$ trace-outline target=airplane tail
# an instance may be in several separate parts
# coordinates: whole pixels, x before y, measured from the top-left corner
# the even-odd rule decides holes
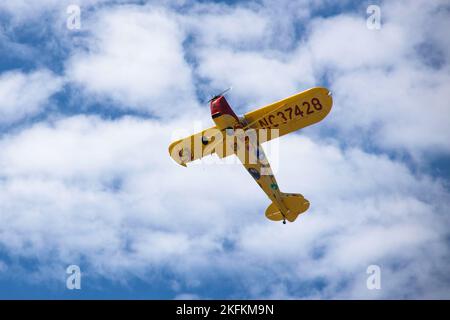
[[[282,212],[278,206],[276,202],[272,202],[266,210],[265,214],[267,218],[273,221],[280,221],[285,219],[290,222],[294,222],[299,215],[304,212],[309,208],[310,204],[308,200],[304,198],[302,194],[294,194],[282,193],[282,200],[284,205],[287,209],[287,212]]]

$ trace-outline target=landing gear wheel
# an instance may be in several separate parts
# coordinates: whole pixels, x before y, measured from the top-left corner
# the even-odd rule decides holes
[[[284,218],[283,220],[283,224],[286,224],[286,220]]]

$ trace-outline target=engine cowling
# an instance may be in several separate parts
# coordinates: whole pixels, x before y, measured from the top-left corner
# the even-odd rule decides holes
[[[224,96],[219,96],[211,101],[210,106],[212,119],[216,124],[217,128],[222,130],[229,128],[234,128],[240,123],[238,116],[234,112],[226,100]]]

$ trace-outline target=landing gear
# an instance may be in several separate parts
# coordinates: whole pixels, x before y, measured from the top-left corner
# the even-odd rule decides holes
[[[283,220],[283,224],[286,224],[286,220],[284,218]]]

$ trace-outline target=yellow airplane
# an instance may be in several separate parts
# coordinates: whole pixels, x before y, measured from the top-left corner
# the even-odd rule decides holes
[[[332,98],[329,90],[321,87],[315,87],[245,114],[239,118],[234,112],[226,100],[223,92],[210,100],[211,115],[215,126],[180,140],[173,142],[169,147],[169,154],[177,163],[184,166],[188,163],[199,159],[207,155],[216,154],[220,159],[235,154],[272,202],[266,210],[265,214],[268,219],[275,221],[294,222],[297,217],[308,209],[310,205],[309,201],[300,194],[294,194],[281,192],[262,148],[261,144],[318,122],[325,118],[331,110],[332,104]]]

